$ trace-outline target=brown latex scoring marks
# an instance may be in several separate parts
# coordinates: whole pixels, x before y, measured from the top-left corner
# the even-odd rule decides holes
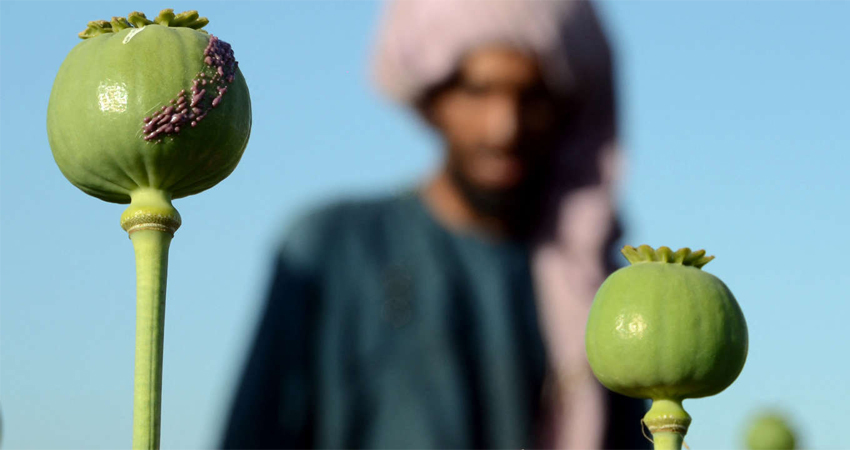
[[[161,142],[161,137],[169,135],[176,135],[185,127],[195,127],[203,120],[211,109],[217,107],[221,102],[228,86],[234,81],[237,64],[230,44],[210,35],[210,40],[204,51],[204,62],[207,67],[196,75],[192,82],[192,89],[188,92],[184,89],[180,91],[176,97],[154,114],[143,119],[144,140]]]

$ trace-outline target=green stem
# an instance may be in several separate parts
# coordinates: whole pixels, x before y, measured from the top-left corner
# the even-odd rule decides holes
[[[136,352],[135,359],[133,449],[159,449],[163,347],[167,267],[168,249],[172,237],[169,233],[155,230],[142,230],[131,234],[136,257],[137,285]]]
[[[684,437],[682,434],[671,432],[658,432],[653,434],[653,442],[655,450],[681,450]]]
[[[691,416],[683,409],[681,400],[673,399],[654,399],[650,409],[643,418],[644,423],[653,435],[653,441],[655,450],[681,450],[682,444],[686,433],[691,422]]]
[[[121,223],[123,228],[128,231],[135,251],[137,284],[136,346],[134,380],[133,449],[153,450],[159,448],[161,407],[163,349],[168,251],[173,234],[180,225],[180,216],[171,204],[171,197],[168,193],[151,189],[141,189],[131,193],[131,206],[122,214]]]

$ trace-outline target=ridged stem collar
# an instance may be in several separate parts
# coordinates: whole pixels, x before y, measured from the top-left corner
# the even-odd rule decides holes
[[[164,232],[172,236],[179,227],[182,221],[178,212],[172,205],[171,193],[151,188],[140,188],[130,193],[131,199],[130,205],[121,216],[121,227],[131,235],[136,232],[144,230],[152,230]]]

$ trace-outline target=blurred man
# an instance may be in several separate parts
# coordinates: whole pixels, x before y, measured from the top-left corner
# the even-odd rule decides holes
[[[590,5],[582,2],[462,1],[411,0],[390,4],[378,41],[374,68],[378,85],[390,97],[417,110],[444,141],[444,159],[438,171],[418,186],[401,194],[365,201],[345,201],[316,210],[294,225],[281,248],[264,315],[236,397],[224,441],[225,448],[529,448],[533,447],[632,448],[646,446],[639,429],[644,404],[607,393],[592,377],[584,356],[583,329],[593,292],[613,267],[608,257],[617,234],[610,194],[615,132],[612,70],[608,46]]]

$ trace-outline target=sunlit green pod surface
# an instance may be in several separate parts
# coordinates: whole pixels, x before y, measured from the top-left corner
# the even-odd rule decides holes
[[[695,257],[687,250],[674,254],[667,249],[671,260],[643,260],[617,271],[607,278],[598,291],[589,314],[586,345],[589,362],[595,374],[603,385],[616,392],[633,397],[656,399],[678,399],[703,397],[719,393],[735,380],[743,368],[748,348],[747,326],[740,308],[732,293],[720,279],[694,265],[703,256]],[[676,263],[676,254],[683,262]]]
[[[89,194],[110,202],[129,203],[131,192],[141,188],[157,190],[178,198],[197,193],[214,186],[234,170],[247,144],[251,127],[251,105],[248,89],[230,45],[200,29],[207,22],[193,11],[176,15],[166,9],[152,22],[139,13],[131,13],[129,19],[113,18],[112,22],[94,21],[80,36],[86,38],[74,47],[61,65],[51,92],[47,118],[48,137],[55,160],[63,174],[77,187]]]

